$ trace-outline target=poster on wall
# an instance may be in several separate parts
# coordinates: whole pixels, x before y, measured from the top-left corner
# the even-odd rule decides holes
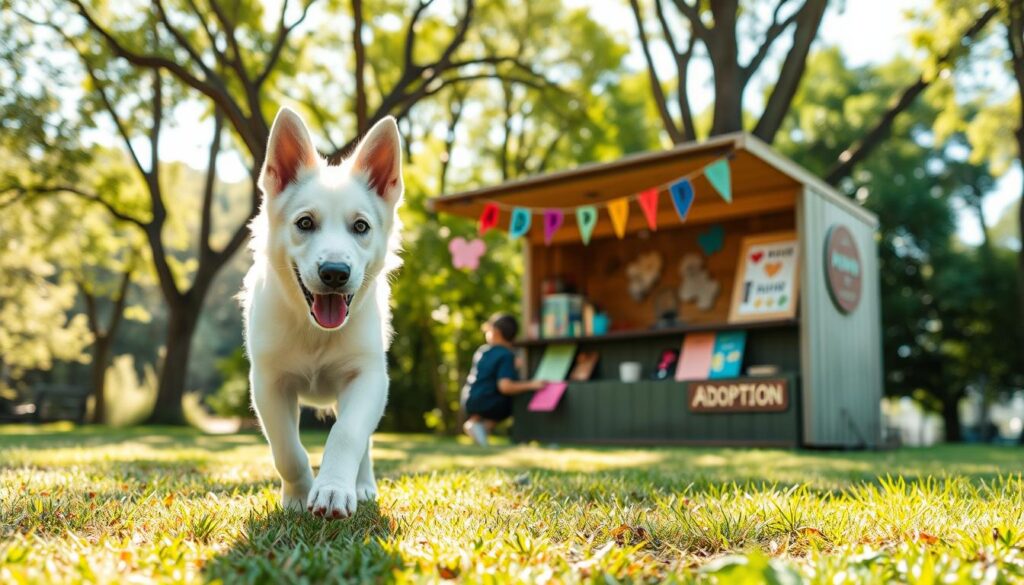
[[[799,245],[795,231],[747,236],[742,242],[739,256],[730,309],[729,322],[748,322],[791,318],[795,318],[798,295]]]

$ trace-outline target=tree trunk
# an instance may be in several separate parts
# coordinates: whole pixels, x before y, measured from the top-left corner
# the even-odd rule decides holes
[[[1020,340],[1024,340],[1024,187],[1022,190],[1018,211],[1018,234],[1023,243],[1018,252],[1018,269],[1017,273],[1018,283],[1018,293],[1019,315],[1017,327]],[[1022,113],[1021,127],[1017,129],[1016,134],[1018,145],[1018,155],[1020,167],[1024,170],[1024,113]],[[1019,344],[1017,352],[1021,352],[1020,358],[1024,363],[1024,344]],[[1024,93],[1019,98],[1024,104]]]
[[[736,27],[738,5],[735,0],[726,0],[710,4],[715,23],[707,47],[712,61],[715,93],[713,122],[711,132],[712,136],[743,130],[742,115],[743,74],[738,61],[738,50]],[[681,87],[678,91],[686,91]]]
[[[91,375],[94,400],[92,423],[97,424],[104,424],[106,420],[106,404],[105,389],[106,373],[110,357],[112,338],[108,336],[96,336],[93,345]]]
[[[945,429],[945,438],[947,442],[958,442],[961,437],[959,421],[958,405],[961,393],[955,393],[950,395],[945,396],[943,400],[943,417]]]
[[[199,319],[201,304],[183,302],[178,306],[172,306],[170,312],[163,363],[159,373],[158,394],[153,412],[147,422],[153,424],[170,424],[179,425],[185,423],[182,405],[182,400],[185,390],[186,378],[193,335]]]

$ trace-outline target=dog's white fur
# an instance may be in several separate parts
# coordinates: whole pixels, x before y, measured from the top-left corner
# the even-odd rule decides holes
[[[352,516],[359,500],[373,500],[378,494],[370,454],[370,437],[383,415],[388,387],[385,353],[390,339],[390,324],[388,272],[397,265],[397,244],[400,226],[395,212],[403,194],[400,137],[393,117],[377,123],[360,143],[352,157],[339,166],[329,166],[317,153],[304,122],[296,113],[284,107],[274,121],[259,182],[264,194],[261,210],[252,225],[254,262],[245,278],[241,297],[244,314],[246,345],[251,364],[250,380],[253,403],[271,448],[274,464],[282,480],[282,506],[294,509],[305,508],[317,515],[335,518]],[[301,286],[316,294],[330,292],[317,273],[324,262],[344,262],[351,267],[351,276],[341,292],[354,295],[343,323],[330,331],[315,320]],[[307,455],[299,439],[298,419],[300,403],[334,410],[337,418],[327,439],[319,473],[314,478]],[[297,223],[304,215],[312,218],[316,229],[303,231]],[[363,226],[353,227],[359,219],[369,224],[369,231],[358,233]]]

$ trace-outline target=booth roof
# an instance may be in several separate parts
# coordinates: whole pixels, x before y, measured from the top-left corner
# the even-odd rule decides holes
[[[776,152],[754,136],[744,133],[734,133],[711,138],[705,141],[686,143],[664,151],[629,155],[613,162],[588,164],[573,169],[545,174],[460,193],[436,197],[429,202],[435,211],[476,219],[487,202],[496,202],[505,206],[519,206],[540,210],[546,207],[568,208],[593,204],[598,205],[617,198],[633,195],[645,189],[664,184],[682,176],[699,172],[709,163],[731,154],[731,167],[733,199],[736,203],[752,195],[762,196],[768,193],[792,192],[801,185],[811,186],[819,195],[828,199],[871,226],[877,226],[877,219],[869,212],[852,202],[808,171]],[[705,179],[698,177],[693,180],[699,196],[693,207],[698,210],[703,201],[714,201],[717,197],[701,197],[700,193],[712,192]],[[665,196],[661,205],[672,205]]]

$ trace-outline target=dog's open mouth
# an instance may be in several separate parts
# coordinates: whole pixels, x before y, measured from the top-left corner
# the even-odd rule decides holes
[[[334,329],[340,327],[345,321],[348,315],[348,310],[354,298],[354,294],[329,293],[321,294],[312,292],[304,285],[297,267],[293,265],[296,279],[308,305],[310,312],[317,324],[326,329]]]

